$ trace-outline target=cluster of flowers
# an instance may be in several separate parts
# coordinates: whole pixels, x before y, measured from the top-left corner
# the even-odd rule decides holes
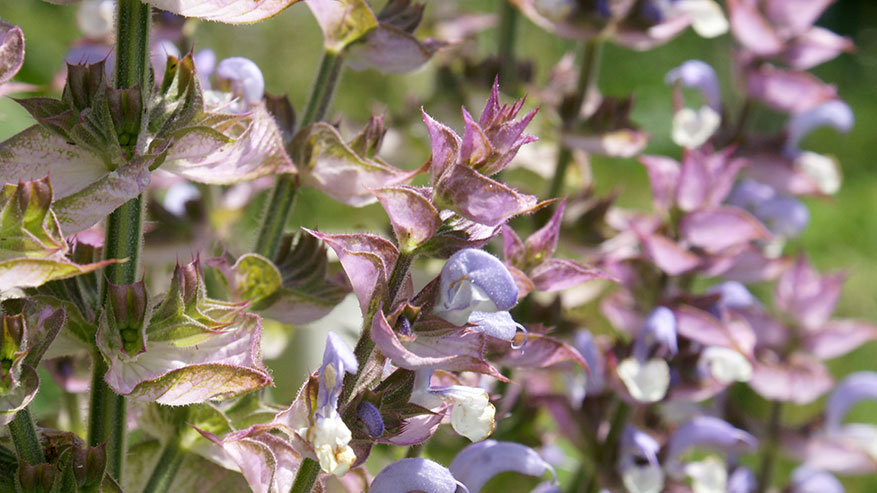
[[[607,41],[643,51],[668,41],[688,27],[707,39],[732,32],[735,66],[744,81],[748,107],[759,103],[790,116],[779,136],[756,136],[724,105],[716,72],[704,61],[690,60],[665,75],[674,95],[673,141],[682,148],[682,159],[641,154],[650,137],[630,120],[631,101],[602,97],[592,84],[594,56],[585,57],[578,82],[569,58],[555,68],[548,90],[534,92],[556,123],[555,173],[553,192],[572,191],[570,198],[542,200],[503,181],[535,155],[523,151],[537,138],[524,132],[538,111],[522,114],[525,100],[503,104],[496,79],[479,119],[462,108],[462,135],[421,110],[432,156],[419,169],[399,169],[378,156],[386,132],[384,117],[375,116],[350,140],[323,118],[341,67],[407,73],[441,53],[466,48],[460,40],[417,38],[425,5],[392,0],[378,13],[364,0],[305,0],[324,33],[324,64],[301,122],[286,98],[268,95],[260,67],[241,56],[219,61],[210,49],[181,55],[192,29],[187,17],[231,23],[256,22],[277,14],[295,0],[118,0],[85,0],[76,7],[83,38],[68,54],[60,99],[37,97],[17,100],[37,122],[0,145],[0,301],[0,416],[16,452],[0,444],[0,489],[8,491],[201,491],[219,488],[267,493],[338,488],[381,493],[478,491],[498,473],[513,471],[538,478],[535,492],[561,491],[556,470],[576,465],[569,487],[577,490],[760,492],[772,484],[772,458],[782,449],[802,463],[783,485],[795,493],[844,491],[832,473],[853,474],[877,471],[877,426],[843,423],[848,410],[862,399],[877,399],[877,372],[854,373],[836,385],[824,363],[877,338],[877,327],[863,321],[831,318],[845,278],[815,271],[804,256],[787,257],[784,244],[804,231],[810,215],[799,197],[834,195],[841,183],[835,159],[800,148],[806,134],[820,126],[851,130],[853,113],[829,85],[805,71],[852,48],[850,41],[813,24],[831,1],[727,0],[728,15],[714,0],[511,0],[523,15],[558,36],[581,41],[590,55]],[[354,350],[330,326],[322,361],[289,405],[273,404],[262,391],[274,381],[263,359],[262,320],[298,325],[324,320],[348,295],[355,296],[363,324]],[[653,211],[625,210],[566,180],[566,165],[579,152],[637,158],[650,177]],[[332,234],[308,229],[280,237],[293,202],[282,198],[306,186],[351,207],[380,203],[394,238],[369,233]],[[40,387],[37,368],[42,361],[66,393],[93,392],[88,445],[75,434],[34,428],[27,409]],[[133,63],[112,42],[128,33],[115,19],[127,8],[144,10],[155,24],[140,39],[151,51],[138,84],[121,85],[119,72]],[[105,385],[132,409],[129,425],[150,438],[126,447],[123,438],[100,435],[99,388]],[[0,94],[36,89],[10,80],[23,64],[25,38],[20,28],[0,21]],[[256,195],[277,179],[255,248],[233,253],[231,233]],[[141,242],[142,221],[132,219],[121,232],[112,211],[146,199],[155,227],[147,233],[143,255],[117,256],[119,241]],[[447,465],[416,456],[444,423],[471,442]],[[808,404],[831,392],[825,411],[811,426],[786,430],[781,421],[781,403]],[[770,420],[753,418],[731,395],[733,386],[747,386],[773,405]],[[364,466],[374,447],[407,445],[409,457],[389,464],[373,477]],[[471,33],[482,20],[456,13],[435,32]],[[158,279],[181,248],[202,250],[203,259],[175,267],[168,283]],[[590,332],[577,309],[585,304],[597,308],[613,330]],[[98,273],[126,263],[145,276],[127,283]],[[774,283],[773,304],[759,300],[746,285]],[[758,476],[739,459],[761,451],[764,466]],[[428,258],[441,260],[440,272],[420,282]],[[685,89],[702,97],[702,107],[685,107]],[[80,373],[92,361],[91,385]],[[273,216],[284,219],[272,233]]]

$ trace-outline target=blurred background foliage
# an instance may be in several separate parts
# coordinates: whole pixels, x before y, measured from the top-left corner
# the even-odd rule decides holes
[[[836,316],[877,320],[877,150],[877,2],[870,0],[838,0],[818,23],[855,41],[858,50],[815,68],[813,73],[838,87],[838,94],[855,110],[856,126],[847,136],[825,129],[810,134],[803,147],[838,157],[845,175],[842,189],[832,200],[806,199],[812,220],[804,235],[788,246],[788,252],[806,252],[820,270],[842,270],[849,275]],[[333,102],[330,121],[341,123],[350,136],[373,113],[387,112],[388,126],[395,131],[384,145],[394,166],[415,168],[429,158],[429,140],[418,109],[422,103],[434,117],[461,129],[459,106],[464,103],[477,115],[485,100],[493,74],[479,74],[472,65],[497,53],[497,30],[489,27],[478,34],[474,41],[452,48],[412,74],[386,75],[373,71],[345,70]],[[693,57],[711,63],[723,81],[725,103],[735,117],[742,97],[732,69],[730,34],[707,41],[690,31],[653,51],[637,52],[609,44],[604,51],[598,81],[600,92],[611,97],[635,96],[633,120],[653,136],[645,152],[680,157],[681,150],[670,141],[671,95],[663,81],[666,71]],[[262,68],[268,93],[287,94],[297,109],[303,108],[322,50],[320,32],[304,2],[263,23],[241,26],[201,22],[194,37],[194,49],[212,48],[220,59],[231,56],[246,56]],[[73,7],[60,7],[36,0],[0,0],[0,19],[22,26],[27,38],[27,58],[16,80],[39,85],[48,85],[62,67],[63,56],[79,36]],[[386,231],[386,218],[378,205],[356,210],[334,202],[314,190],[305,189],[299,196],[292,224],[334,231]],[[635,160],[595,157],[590,165],[598,195],[617,192],[619,205],[647,209],[651,203],[646,171]],[[549,34],[520,17],[517,24],[516,55],[529,66],[531,92],[544,85],[550,70],[565,53],[577,50],[577,45]],[[299,330],[287,357],[271,363],[278,386],[274,398],[288,402],[321,353],[324,336]],[[496,13],[502,0],[429,1],[420,35],[435,35],[435,22],[460,12]],[[877,343],[871,343],[830,365],[836,377],[858,370],[876,370]],[[7,97],[0,100],[0,139],[4,139],[32,124],[25,112]],[[753,131],[778,132],[786,117],[760,106],[751,119]],[[877,405],[868,402],[855,408],[849,420],[877,422]],[[555,137],[544,112],[529,131],[552,144]],[[844,479],[849,491],[877,491],[877,478]],[[821,402],[800,410],[786,405],[786,419],[793,422],[820,412]],[[508,177],[515,185],[543,195],[545,184],[533,187],[529,175],[514,174]],[[57,406],[57,390],[46,385],[38,399],[50,408]],[[735,397],[749,400],[757,408],[760,400],[745,389],[735,389]],[[261,207],[257,202],[245,230],[255,226]],[[438,445],[458,439],[450,434],[438,434],[434,440]],[[243,233],[238,251],[247,248],[253,237]],[[447,464],[451,456],[435,457]],[[525,111],[538,104],[528,101]],[[464,85],[462,73],[471,75]],[[500,423],[499,436],[507,427]]]

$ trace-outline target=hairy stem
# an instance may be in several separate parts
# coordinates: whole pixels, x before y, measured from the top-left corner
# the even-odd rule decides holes
[[[298,471],[292,487],[289,493],[308,493],[312,490],[318,476],[320,469],[319,463],[309,458],[304,458]]]
[[[782,403],[776,400],[772,405],[769,418],[766,438],[763,443],[761,468],[758,475],[758,484],[757,493],[763,493],[769,489],[771,483],[774,470],[774,464],[778,448],[778,440],[781,421]]]
[[[518,10],[507,0],[499,0],[499,12],[500,22],[498,32],[498,58],[500,82],[505,87],[508,94],[516,94],[517,88],[517,74],[515,54],[515,42],[517,34]]]
[[[180,435],[177,433],[172,435],[164,446],[161,454],[143,490],[144,493],[162,493],[170,491],[170,487],[183,460],[185,451],[180,447]]]
[[[144,95],[148,95],[152,83],[149,67],[149,39],[152,7],[137,0],[119,0],[117,14],[115,88],[141,87]],[[88,440],[92,446],[107,442],[108,471],[120,483],[125,455],[126,405],[124,397],[117,395],[105,384],[104,377],[107,367],[99,352],[95,349],[93,356],[92,392],[90,404]],[[118,284],[130,284],[136,282],[140,268],[140,254],[143,238],[143,197],[138,196],[112,212],[107,219],[104,252],[105,259],[126,259],[124,263],[110,264],[104,271],[106,281]],[[107,289],[105,281],[101,287],[101,300],[105,299]],[[146,122],[140,121],[140,128],[144,127]]]
[[[266,206],[254,251],[272,260],[277,252],[286,225],[292,213],[298,186],[297,175],[287,174],[279,177]],[[343,66],[343,60],[341,55],[325,51],[321,61],[300,126],[304,127],[323,119],[327,111]]]
[[[45,462],[45,458],[34,423],[29,412],[29,408],[26,407],[17,413],[15,417],[8,425],[9,431],[19,458],[26,461],[32,465],[39,464]]]
[[[575,93],[571,95],[571,99],[561,108],[562,134],[572,130],[578,118],[590,87],[595,83],[599,68],[599,64],[603,43],[602,39],[590,39],[583,44],[581,56],[581,65],[576,87]],[[567,146],[563,144],[561,135],[559,152],[554,175],[548,191],[547,197],[555,197],[559,195],[562,189],[567,169],[572,159],[572,152]]]

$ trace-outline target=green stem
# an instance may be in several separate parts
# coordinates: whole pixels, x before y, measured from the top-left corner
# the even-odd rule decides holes
[[[619,401],[615,410],[610,424],[610,428],[605,440],[595,449],[595,458],[594,462],[596,466],[592,475],[589,479],[587,488],[583,491],[590,493],[597,493],[600,489],[600,471],[612,471],[612,464],[614,464],[620,438],[630,415],[631,407],[626,403]]]
[[[581,65],[576,88],[571,100],[561,108],[562,129],[560,138],[558,158],[553,178],[549,188],[547,197],[555,197],[559,195],[563,187],[563,183],[567,169],[572,159],[572,151],[562,143],[563,134],[573,129],[586,99],[589,88],[594,84],[597,76],[603,43],[602,39],[590,39],[583,44],[581,58]]]
[[[769,489],[771,483],[774,470],[774,464],[778,447],[778,441],[781,421],[782,407],[782,403],[776,400],[772,405],[769,419],[766,439],[762,443],[764,444],[762,452],[762,464],[758,476],[758,484],[757,493],[763,493]]]
[[[343,404],[347,403],[352,395],[354,390],[359,386],[359,382],[363,375],[364,370],[368,367],[375,344],[370,335],[371,327],[377,308],[371,308],[364,319],[362,331],[354,349],[354,354],[359,364],[358,372],[354,375],[347,374],[344,380],[342,392],[339,402]],[[392,300],[394,300],[405,280],[411,265],[416,255],[409,252],[400,252],[388,281],[388,301],[383,308],[385,312],[391,309]]]
[[[19,457],[32,465],[40,464],[45,462],[45,458],[34,423],[29,412],[29,408],[26,407],[17,413],[15,417],[8,425],[8,426],[14,445]]]
[[[315,483],[319,473],[320,467],[318,463],[312,459],[306,457],[302,462],[290,491],[290,493],[310,493]]]
[[[79,405],[78,395],[74,393],[63,391],[61,397],[63,406],[69,421],[69,430],[75,434],[81,436],[83,431],[81,426],[82,424],[82,420]]]
[[[292,213],[298,184],[296,175],[286,174],[279,177],[266,206],[254,251],[272,260],[277,252],[286,225]],[[324,118],[330,102],[343,65],[342,55],[325,51],[316,76],[300,126],[302,128]]]
[[[515,55],[515,43],[517,32],[518,10],[507,0],[500,0],[499,11],[500,22],[498,32],[498,56],[500,81],[505,88],[508,94],[516,94],[517,86],[517,71]]]
[[[164,446],[161,454],[143,490],[144,493],[161,493],[169,491],[178,470],[184,457],[184,451],[180,445],[180,435],[178,431],[172,435]]]
[[[138,0],[119,0],[117,14],[115,87],[122,89],[138,86],[142,88],[144,98],[148,96],[152,83],[149,67],[149,40],[152,8]],[[93,370],[88,433],[89,444],[93,446],[107,442],[108,472],[121,483],[125,452],[126,420],[126,402],[124,397],[115,394],[103,380],[107,367],[100,353],[96,350],[93,355]],[[104,271],[105,281],[101,285],[100,293],[101,300],[105,300],[107,289],[106,282],[129,284],[136,282],[140,268],[140,254],[143,238],[143,197],[138,196],[118,208],[107,217],[104,253],[104,259],[127,259],[122,263],[110,264]],[[139,127],[145,127],[146,122],[141,121]]]
[[[416,458],[420,456],[424,448],[424,443],[419,443],[421,444],[416,444],[409,447],[406,454],[405,458]]]

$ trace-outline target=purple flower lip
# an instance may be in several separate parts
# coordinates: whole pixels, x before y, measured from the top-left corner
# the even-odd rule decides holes
[[[848,105],[840,100],[830,100],[808,111],[794,115],[787,124],[786,129],[787,137],[783,152],[787,157],[793,158],[801,152],[799,145],[802,140],[814,129],[824,126],[830,126],[839,132],[846,133],[851,130],[855,122],[854,114]]]
[[[721,111],[721,94],[717,76],[713,68],[708,64],[699,60],[689,60],[668,72],[665,78],[665,82],[672,85],[678,83],[685,87],[696,89],[700,91],[709,106],[717,112]]]

